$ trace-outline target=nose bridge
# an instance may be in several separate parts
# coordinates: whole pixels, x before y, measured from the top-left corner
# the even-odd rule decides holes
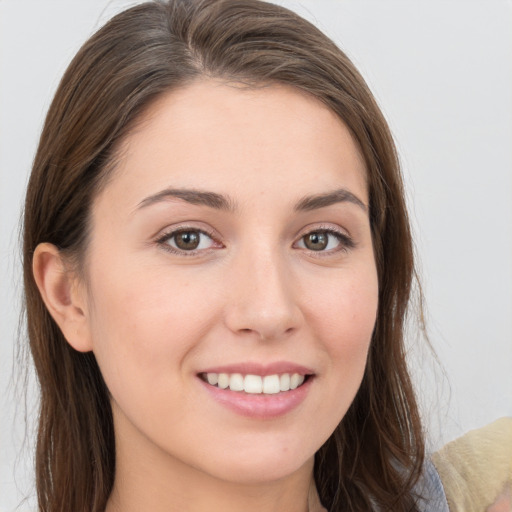
[[[260,244],[245,251],[241,251],[233,265],[233,279],[232,288],[234,292],[227,306],[226,319],[229,328],[239,333],[252,333],[263,339],[269,339],[278,338],[296,329],[300,323],[301,313],[295,292],[295,288],[292,275],[284,254],[274,244]]]

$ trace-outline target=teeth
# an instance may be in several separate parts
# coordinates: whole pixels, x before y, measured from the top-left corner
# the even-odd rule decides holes
[[[229,386],[230,390],[235,391],[243,391],[244,387],[244,379],[242,375],[240,374],[232,374],[229,380]]]
[[[262,379],[260,376],[252,375],[246,375],[244,379],[244,390],[246,393],[257,394],[262,393]]]
[[[214,373],[208,373],[207,376],[207,380],[210,385],[216,385],[218,382],[218,374]]]
[[[228,388],[232,391],[241,391],[251,394],[275,394],[295,389],[301,385],[305,381],[305,376],[296,373],[292,374],[285,373],[280,375],[276,374],[262,377],[258,375],[243,375],[239,373],[232,374],[222,373],[209,373],[203,374],[203,378],[211,385],[224,389]]]
[[[288,374],[282,374],[280,378],[280,390],[283,391],[288,391],[290,388],[290,375]]]
[[[229,385],[229,375],[224,373],[222,373],[218,375],[218,387],[222,389],[226,389]]]
[[[280,379],[278,375],[271,375],[269,376],[265,376],[263,380],[263,393],[268,394],[275,394],[280,392]]]
[[[290,381],[290,389],[295,389],[299,386],[304,382],[304,376],[299,375],[299,374],[296,373],[292,375]]]

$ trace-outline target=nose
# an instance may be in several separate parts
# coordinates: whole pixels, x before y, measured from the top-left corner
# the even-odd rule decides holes
[[[299,302],[297,282],[294,281],[290,267],[284,258],[278,254],[267,250],[266,254],[258,253],[250,255],[240,255],[237,262],[231,268],[230,276],[231,282],[229,299],[225,311],[225,322],[228,328],[239,335],[252,336],[262,340],[276,340],[288,336],[299,328],[303,321],[303,317]]]

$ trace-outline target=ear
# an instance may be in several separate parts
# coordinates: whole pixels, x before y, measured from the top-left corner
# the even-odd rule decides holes
[[[92,351],[92,344],[86,298],[84,287],[80,285],[78,278],[66,267],[63,257],[57,247],[48,243],[42,243],[37,246],[33,258],[33,273],[38,289],[49,312],[61,330],[68,343],[77,351],[83,352]]]

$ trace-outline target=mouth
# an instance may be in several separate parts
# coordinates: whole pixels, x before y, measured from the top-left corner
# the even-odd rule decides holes
[[[264,376],[255,374],[225,373],[204,372],[199,374],[199,378],[209,385],[216,388],[228,390],[251,395],[275,395],[287,393],[301,387],[314,376],[310,374],[290,373],[278,373]]]
[[[253,362],[245,362],[217,367],[208,368],[197,374],[198,380],[202,383],[203,387],[214,400],[237,414],[254,419],[269,420],[285,416],[297,408],[306,400],[316,375],[312,369],[291,362],[277,361],[269,364],[260,364]]]

